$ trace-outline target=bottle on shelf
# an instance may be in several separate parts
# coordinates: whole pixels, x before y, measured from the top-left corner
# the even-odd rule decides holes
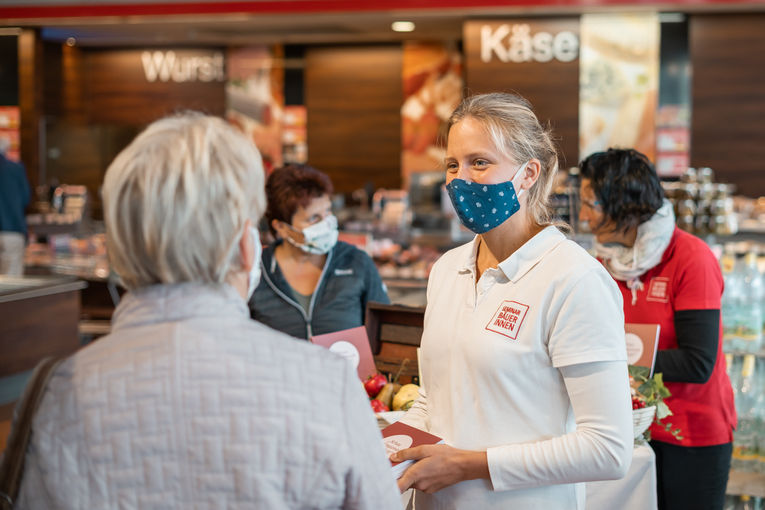
[[[750,496],[746,495],[741,495],[738,499],[738,501],[735,507],[734,506],[735,510],[754,510],[754,505],[753,507],[754,502]]]
[[[763,302],[765,298],[765,290],[763,279],[758,267],[758,252],[752,248],[745,256],[742,270],[744,285],[744,302],[740,310],[740,322],[743,326],[741,332],[742,345],[745,352],[756,353],[760,350],[762,343],[763,317]]]
[[[724,352],[732,352],[737,350],[741,347],[738,335],[740,319],[739,318],[740,311],[739,307],[743,300],[743,273],[738,270],[735,253],[731,244],[725,246],[724,252],[720,260],[722,272],[724,280],[724,290],[721,303],[723,326],[723,330]]]
[[[738,416],[738,425],[734,435],[733,454],[731,464],[732,468],[739,471],[754,472],[758,467],[758,426],[756,417],[757,407],[757,399],[762,390],[758,386],[759,380],[756,369],[756,357],[752,354],[746,354],[743,358],[739,390],[736,394],[736,408]]]
[[[758,373],[755,395],[755,401],[753,413],[755,425],[756,454],[753,463],[754,464],[753,471],[765,474],[765,358],[759,358],[756,362],[758,365],[756,369]]]

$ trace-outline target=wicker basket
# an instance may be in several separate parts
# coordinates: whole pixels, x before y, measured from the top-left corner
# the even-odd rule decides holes
[[[633,415],[633,424],[634,438],[640,438],[652,423],[655,415],[656,409],[654,405],[639,409],[633,409],[632,413]]]

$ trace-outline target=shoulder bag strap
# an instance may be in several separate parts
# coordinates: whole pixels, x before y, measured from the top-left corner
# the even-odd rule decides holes
[[[0,467],[0,509],[4,510],[12,508],[20,488],[24,465],[24,461],[32,430],[32,421],[44,394],[47,383],[54,370],[65,358],[60,357],[49,357],[40,362],[36,367],[30,380],[26,386],[19,403],[16,408],[16,419],[9,437]]]

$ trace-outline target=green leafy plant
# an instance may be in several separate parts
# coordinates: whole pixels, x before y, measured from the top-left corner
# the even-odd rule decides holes
[[[654,422],[662,427],[679,441],[683,439],[680,428],[673,429],[671,423],[662,421],[667,417],[672,416],[672,412],[664,401],[664,399],[672,395],[663,382],[663,378],[661,373],[656,373],[651,377],[649,377],[650,371],[647,367],[629,365],[629,374],[637,384],[636,391],[640,399],[648,406],[656,406],[656,411]],[[650,427],[644,434],[646,441],[650,441]]]

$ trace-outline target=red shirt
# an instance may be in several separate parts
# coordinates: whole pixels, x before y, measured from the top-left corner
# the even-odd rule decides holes
[[[661,262],[640,277],[644,289],[637,291],[637,302],[632,305],[632,292],[623,281],[616,281],[623,295],[625,323],[657,323],[661,325],[658,350],[678,348],[674,324],[674,312],[684,310],[720,310],[723,287],[723,279],[719,265],[709,247],[700,239],[675,227],[671,241],[664,253]],[[712,375],[707,382],[702,384],[671,382],[664,382],[673,395],[665,400],[673,414],[662,421],[672,423],[672,428],[680,428],[684,440],[678,441],[661,427],[654,424],[651,429],[651,439],[686,446],[709,446],[732,442],[736,419],[732,387],[726,371],[726,362],[722,350],[722,324],[721,320],[718,335],[717,356]]]

